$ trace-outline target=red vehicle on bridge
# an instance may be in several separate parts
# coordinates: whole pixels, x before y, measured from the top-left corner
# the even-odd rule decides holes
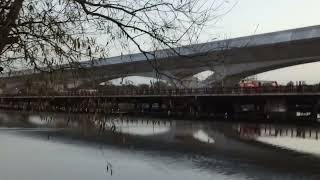
[[[278,87],[278,83],[275,81],[270,81],[254,80],[242,80],[239,82],[239,86],[243,88],[250,88],[267,87]]]

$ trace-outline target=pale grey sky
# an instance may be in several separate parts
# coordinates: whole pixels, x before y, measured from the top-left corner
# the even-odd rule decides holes
[[[250,35],[254,34],[256,30],[256,34],[283,30],[296,28],[315,25],[320,25],[320,13],[319,9],[320,5],[320,0],[237,0],[237,5],[216,24],[216,33],[225,37],[236,37]],[[311,63],[273,71],[257,75],[259,79],[276,80],[284,83],[290,80],[298,81],[301,80],[305,80],[310,83],[320,82],[320,63]],[[229,0],[231,4],[236,0]]]

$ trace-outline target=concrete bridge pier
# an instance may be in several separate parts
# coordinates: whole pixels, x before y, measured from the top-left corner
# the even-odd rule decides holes
[[[301,98],[297,98],[295,99],[290,99],[287,100],[288,108],[288,113],[290,119],[296,119],[300,121],[316,121],[319,110],[319,100],[316,98],[311,98],[307,99]]]
[[[238,120],[244,119],[249,120],[253,120],[264,119],[265,117],[265,104],[264,102],[259,100],[255,101],[243,101],[237,100],[232,102],[232,107],[233,111],[232,115],[233,119]],[[250,115],[251,113],[251,117],[255,119],[247,119],[249,113]]]
[[[250,75],[237,74],[233,74],[231,75],[227,74],[229,71],[227,66],[223,68],[219,66],[215,69],[214,74],[213,74],[206,79],[204,80],[203,84],[204,84],[208,86],[220,86],[229,87],[233,87],[238,84],[241,80],[249,76]]]
[[[288,108],[286,99],[282,98],[271,98],[266,100],[264,108],[264,112],[267,119],[273,119],[286,120],[288,112]]]
[[[318,115],[320,111],[320,100],[317,100],[313,106],[311,114],[311,118],[314,120],[318,120],[318,118],[319,120]]]

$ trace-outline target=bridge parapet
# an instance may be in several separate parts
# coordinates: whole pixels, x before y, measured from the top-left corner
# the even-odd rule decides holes
[[[251,96],[274,95],[320,95],[320,88],[319,84],[314,86],[290,86],[268,87],[225,87],[203,88],[196,88],[178,89],[166,88],[168,89],[148,88],[134,88],[134,87],[127,89],[116,88],[111,90],[95,91],[90,90],[55,92],[56,93],[38,94],[19,93],[15,94],[1,94],[0,97],[36,97],[45,96],[80,97],[85,96],[83,97],[116,96],[124,97],[153,96]]]

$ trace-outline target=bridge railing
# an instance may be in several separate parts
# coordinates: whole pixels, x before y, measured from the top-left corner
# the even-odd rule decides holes
[[[123,90],[119,89],[116,91],[100,91],[92,94],[101,95],[121,95],[126,96],[126,95],[130,96],[135,95],[168,95],[172,96],[187,95],[201,95],[206,94],[208,95],[213,94],[218,95],[241,94],[268,94],[266,93],[275,94],[290,94],[313,93],[320,93],[320,86],[296,86],[292,87],[284,86],[277,87],[257,87],[253,88],[231,87],[220,87],[210,88],[178,89],[131,89]]]
[[[92,91],[80,90],[82,91],[66,91],[53,93],[35,94],[28,93],[8,94],[4,94],[0,95],[1,96],[152,96],[177,96],[200,95],[233,95],[237,94],[241,95],[264,94],[292,94],[315,93],[320,93],[320,88],[319,84],[314,86],[288,86],[266,87],[225,87],[203,88],[188,88],[184,89],[164,88],[133,88],[121,88],[121,87],[108,90]]]

